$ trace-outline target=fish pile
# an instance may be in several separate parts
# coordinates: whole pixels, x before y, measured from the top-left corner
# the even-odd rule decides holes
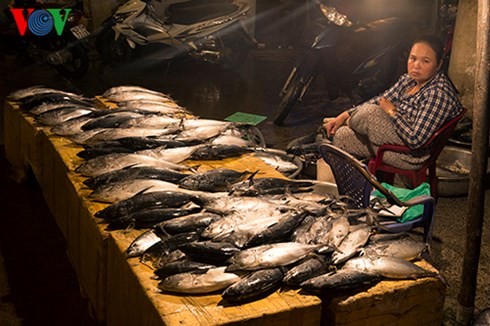
[[[134,215],[134,211],[150,212],[178,207],[199,207],[193,213],[168,218],[155,224],[134,225],[147,229],[131,243],[126,252],[128,257],[138,257],[142,263],[154,269],[154,279],[159,280],[158,287],[161,292],[183,294],[202,294],[220,292],[227,303],[238,304],[259,299],[281,287],[299,288],[317,294],[330,290],[361,289],[385,279],[410,279],[437,276],[436,272],[425,270],[413,262],[421,257],[427,248],[426,244],[405,234],[376,234],[374,226],[368,223],[370,211],[349,210],[343,198],[327,197],[308,192],[257,195],[249,196],[222,193],[211,195],[191,194],[187,196],[169,191],[165,193],[152,193],[157,206],[149,206],[144,194],[111,205],[96,214],[112,222]],[[172,197],[176,199],[165,203],[160,199]]]
[[[57,135],[66,137],[85,148],[76,155],[88,161],[78,172],[93,178],[97,172],[95,166],[106,165],[106,172],[130,166],[140,166],[181,170],[188,168],[179,165],[184,159],[205,160],[218,160],[257,151],[261,153],[259,158],[268,164],[276,159],[275,168],[280,172],[286,174],[298,170],[298,166],[265,149],[263,144],[255,136],[257,129],[243,124],[219,120],[198,118],[185,108],[177,104],[169,95],[137,86],[119,86],[110,88],[103,93],[101,97],[118,104],[116,108],[102,109],[96,107],[94,99],[42,86],[36,86],[12,92],[7,98],[11,101],[17,102],[22,110],[33,115],[40,124],[50,127],[52,132]],[[99,160],[94,160],[109,154],[114,155]],[[109,164],[109,160],[118,162]]]
[[[84,148],[78,155],[85,161],[74,171],[86,177],[84,184],[92,190],[89,199],[110,204],[94,215],[106,223],[109,230],[128,229],[144,229],[143,233],[133,241],[126,251],[127,257],[138,257],[142,263],[154,269],[154,278],[159,280],[158,289],[163,292],[183,294],[200,294],[220,292],[224,300],[237,304],[261,298],[282,286],[297,287],[315,293],[332,290],[359,288],[378,282],[384,278],[401,279],[436,276],[435,272],[425,270],[413,263],[427,249],[426,244],[402,235],[390,236],[377,234],[376,215],[372,210],[348,210],[347,198],[319,194],[314,191],[318,181],[283,178],[259,178],[254,170],[238,171],[224,168],[202,171],[194,160],[218,160],[253,152],[255,156],[270,161],[266,151],[253,142],[247,133],[247,127],[237,123],[199,118],[165,94],[135,86],[122,86],[109,88],[102,96],[118,104],[116,109],[96,109],[95,101],[72,93],[37,86],[11,93],[7,99],[18,102],[21,109],[33,115],[40,124],[50,127],[53,133],[66,137]],[[282,173],[298,170],[281,156],[274,159],[274,167]]]

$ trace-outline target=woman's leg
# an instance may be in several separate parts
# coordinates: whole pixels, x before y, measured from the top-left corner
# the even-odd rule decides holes
[[[403,141],[401,140],[396,131],[395,126],[391,119],[379,106],[372,104],[364,104],[357,109],[350,120],[349,125],[354,131],[362,135],[365,135],[371,144],[378,146],[385,144],[391,144],[404,145]]]
[[[360,159],[368,158],[372,157],[368,145],[365,140],[363,140],[361,135],[357,133],[348,126],[341,126],[336,132],[333,141],[334,146],[338,147],[343,150],[351,154]]]
[[[385,144],[405,145],[398,135],[394,124],[389,116],[381,109],[376,105],[366,104],[361,106],[356,110],[349,123],[353,133],[358,134],[358,138],[367,138],[366,142],[370,143],[375,153],[380,145]],[[419,168],[428,157],[426,153],[414,153],[410,155],[392,152],[386,152],[384,156],[384,162],[392,166],[403,169],[412,170]]]

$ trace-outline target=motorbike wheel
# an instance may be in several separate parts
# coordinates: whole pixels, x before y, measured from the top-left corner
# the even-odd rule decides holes
[[[295,74],[284,94],[274,117],[273,122],[279,126],[283,125],[284,121],[289,114],[296,105],[298,101],[304,86],[300,79],[298,74]]]
[[[130,61],[132,54],[132,50],[127,42],[125,37],[121,36],[115,41],[115,32],[111,29],[102,35],[99,41],[102,59],[106,64],[110,66],[115,68],[120,67],[126,64]]]
[[[83,76],[88,70],[89,66],[89,59],[87,51],[84,47],[79,45],[75,45],[69,49],[70,55],[68,62],[60,65],[55,66],[56,70],[62,75],[68,78],[79,78]]]
[[[228,34],[221,37],[223,55],[222,59],[220,63],[221,67],[226,70],[231,70],[239,68],[243,63],[246,59],[248,54],[248,45],[243,36],[239,33],[235,32],[235,33]]]

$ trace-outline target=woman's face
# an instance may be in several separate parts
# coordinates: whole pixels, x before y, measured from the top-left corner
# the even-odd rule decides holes
[[[426,43],[416,43],[412,46],[408,60],[407,64],[407,68],[409,76],[413,79],[419,84],[423,84],[429,80],[436,72],[439,66],[437,60],[436,54],[434,50]]]

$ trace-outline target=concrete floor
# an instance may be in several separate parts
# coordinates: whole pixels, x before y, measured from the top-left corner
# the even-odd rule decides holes
[[[98,95],[111,86],[130,84],[142,86],[171,94],[179,103],[202,117],[222,119],[235,112],[240,111],[271,117],[279,102],[278,93],[291,68],[297,53],[294,49],[278,49],[279,43],[267,39],[265,48],[252,51],[248,59],[238,71],[225,72],[206,65],[193,63],[179,63],[167,66],[155,58],[146,57],[121,70],[105,67],[94,57],[89,74],[78,80],[68,80],[60,76],[50,67],[35,64],[12,53],[3,52],[0,56],[0,101],[11,91],[21,88],[40,84],[89,96]],[[0,259],[0,304],[20,320],[33,323],[41,317],[50,324],[72,324],[89,325],[93,323],[79,294],[72,270],[70,271],[62,239],[40,196],[39,189],[29,185],[15,185],[3,179],[0,186],[2,207],[9,207],[8,214],[2,214],[0,229],[20,232],[24,236],[17,238],[11,236],[0,242],[1,257],[3,261],[3,272]],[[440,198],[437,206],[432,253],[434,264],[448,281],[446,304],[446,325],[456,325],[454,318],[457,299],[461,286],[462,257],[464,253],[466,220],[469,210],[466,197]],[[312,92],[308,93],[303,107],[293,113],[284,127],[276,127],[269,118],[258,126],[264,135],[268,146],[283,149],[292,139],[316,132],[323,116],[334,116],[351,104],[347,98],[341,98],[332,103],[327,101],[322,89],[315,85]],[[486,275],[490,275],[490,247],[489,221],[484,224],[476,303],[477,311],[490,306],[490,283]],[[39,279],[32,280],[29,275],[39,273],[39,265],[45,257],[50,256],[52,251],[57,253],[49,260],[54,264],[63,264],[68,282],[57,274],[52,276],[45,272],[43,277],[54,277],[53,283],[44,283]],[[7,258],[15,256],[16,249],[15,241],[25,242],[37,246],[45,246],[43,235],[56,239],[50,250],[32,253],[26,247],[25,258],[33,264],[19,264]],[[50,305],[50,314],[27,307],[26,303],[34,297],[42,302],[44,296],[60,295],[59,300]],[[11,189],[18,189],[18,195],[31,211],[21,214],[15,205],[6,205],[21,199],[14,196],[2,196],[8,192],[16,193]],[[26,214],[43,220],[41,228],[36,224],[15,224],[15,219],[25,218]],[[32,272],[24,274],[26,279],[18,279],[18,269],[24,270],[32,266]],[[490,212],[490,191],[486,191],[485,212]],[[56,317],[56,313],[69,308],[69,313]],[[29,282],[29,286],[22,288],[19,283]],[[2,169],[4,175],[9,173],[3,164]],[[4,314],[0,308],[0,317]],[[74,299],[75,303],[66,299]]]

